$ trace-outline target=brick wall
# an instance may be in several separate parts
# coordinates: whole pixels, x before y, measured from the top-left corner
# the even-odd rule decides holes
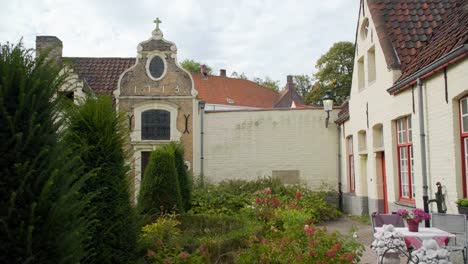
[[[320,109],[292,109],[286,110],[215,112],[206,112],[205,117],[205,176],[209,181],[216,182],[231,179],[254,179],[275,174],[293,183],[299,174],[299,181],[305,183],[311,187],[318,187],[324,182],[336,189],[338,173],[338,133],[335,125],[332,121],[325,129],[325,112]],[[330,121],[336,119],[337,109],[332,114]]]

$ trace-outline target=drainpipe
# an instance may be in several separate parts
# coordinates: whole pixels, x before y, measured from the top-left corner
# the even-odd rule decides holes
[[[419,111],[419,127],[420,131],[421,159],[422,174],[423,186],[423,197],[424,211],[429,214],[428,197],[427,172],[426,155],[426,138],[424,120],[423,96],[423,85],[422,81],[419,77],[417,80],[418,91]],[[430,227],[430,223],[429,220],[425,220],[425,227]]]
[[[200,183],[203,188],[204,185],[204,121],[205,101],[199,101],[200,115]]]
[[[342,174],[341,159],[341,126],[339,125],[337,126],[338,132],[338,191],[339,197],[338,195],[339,201],[339,208],[342,212],[343,210],[342,191],[341,172]]]

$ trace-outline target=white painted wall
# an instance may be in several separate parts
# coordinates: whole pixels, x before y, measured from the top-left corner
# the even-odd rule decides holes
[[[300,170],[300,180],[311,187],[319,187],[324,181],[336,189],[338,174],[337,162],[338,148],[338,132],[336,126],[332,121],[336,118],[337,110],[332,111],[329,126],[325,129],[325,121],[326,113],[320,109],[293,109],[289,110],[270,110],[248,111],[210,112],[205,114],[205,176],[208,181],[215,182],[231,179],[247,179],[251,180],[266,176],[271,176],[273,170]]]
[[[205,107],[205,110],[208,111],[218,111],[235,110],[254,109],[259,109],[256,107],[243,106],[235,105],[229,105],[217,104],[213,104],[207,103]]]
[[[359,35],[357,39],[358,52],[355,61],[355,66],[359,60],[364,61],[365,77],[363,88],[358,89],[358,71],[354,71],[350,103],[350,119],[341,128],[344,134],[342,138],[342,150],[345,154],[345,138],[350,135],[354,137],[356,185],[356,196],[367,196],[371,199],[383,199],[379,193],[381,186],[380,163],[376,152],[384,150],[386,159],[387,192],[390,209],[399,199],[399,189],[398,166],[396,144],[395,120],[408,115],[412,116],[415,179],[416,185],[416,206],[422,209],[422,177],[420,139],[419,134],[418,89],[414,87],[414,112],[413,108],[413,91],[409,89],[397,95],[390,95],[386,90],[391,87],[400,75],[400,71],[388,69],[385,60],[372,20],[369,16],[370,27],[373,32],[373,38],[368,37],[364,39]],[[448,191],[447,204],[448,212],[456,212],[455,200],[462,196],[461,156],[458,118],[458,99],[468,91],[468,59],[464,60],[448,67],[448,79],[449,103],[445,101],[444,79],[442,71],[423,81],[424,85],[425,122],[427,138],[427,153],[429,198],[432,199],[436,190],[436,182],[441,181]],[[368,83],[367,60],[368,51],[375,47],[376,73],[376,80]],[[374,148],[373,127],[379,124],[383,124],[383,132],[384,144],[383,148]],[[359,131],[366,131],[367,149],[357,155]],[[344,169],[342,175],[344,193],[349,190],[347,162],[344,157],[341,162]],[[361,160],[365,157],[367,152],[367,164],[362,164]],[[370,14],[366,4],[365,14]],[[434,203],[431,210],[437,210]],[[368,120],[366,113],[368,104]],[[364,18],[360,16],[361,24]]]

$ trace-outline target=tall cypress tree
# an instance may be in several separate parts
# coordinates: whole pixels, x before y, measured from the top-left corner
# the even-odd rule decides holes
[[[66,135],[65,140],[72,149],[80,158],[87,172],[92,172],[92,176],[86,181],[82,192],[92,194],[91,203],[86,212],[94,223],[86,232],[88,238],[87,243],[88,257],[82,262],[87,263],[130,263],[135,260],[136,230],[135,216],[131,204],[129,190],[128,174],[129,168],[125,164],[124,141],[126,136],[122,127],[123,117],[114,110],[111,98],[107,97],[100,97],[96,98],[89,98],[80,105],[69,109]]]
[[[174,153],[167,148],[161,147],[154,150],[151,154],[150,159],[144,173],[138,198],[138,206],[140,214],[145,214],[152,215],[159,212],[162,213],[178,210],[179,211],[183,210],[182,199],[180,193],[180,186],[178,180],[177,171],[175,165]]]
[[[82,247],[81,234],[85,227],[86,221],[80,216],[86,203],[79,193],[80,184],[85,178],[79,180],[74,176],[80,173],[80,165],[64,145],[60,144],[58,130],[61,125],[59,118],[60,98],[54,97],[66,78],[67,74],[60,74],[61,68],[52,60],[46,59],[47,53],[35,59],[32,52],[24,49],[21,44],[15,46],[2,44],[0,52],[0,239],[0,263],[78,263],[85,253]]]
[[[191,196],[192,180],[187,169],[185,162],[184,153],[184,149],[182,144],[172,142],[166,146],[170,151],[174,153],[175,163],[178,179],[183,207],[185,211],[189,211],[191,204]]]

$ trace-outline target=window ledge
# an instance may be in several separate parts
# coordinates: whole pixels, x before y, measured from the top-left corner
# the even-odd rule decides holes
[[[384,151],[384,147],[382,146],[380,147],[374,147],[373,152],[383,152]]]
[[[359,153],[359,155],[367,155],[367,153],[368,155],[367,150],[360,150]]]
[[[406,207],[412,208],[416,208],[416,206],[414,202],[407,201],[403,201],[402,200],[394,202],[394,204]]]
[[[180,141],[178,140],[141,140],[137,141],[133,140],[131,142],[132,145],[138,145],[155,144],[165,144],[169,143],[173,141]]]

